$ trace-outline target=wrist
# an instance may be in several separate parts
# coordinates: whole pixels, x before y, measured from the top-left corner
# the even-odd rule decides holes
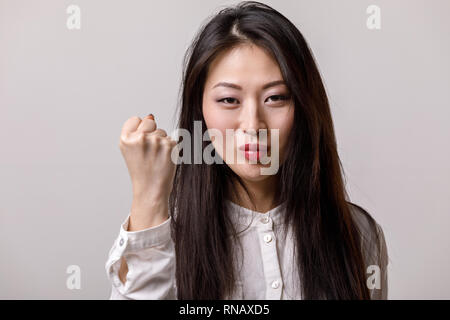
[[[133,201],[139,203],[146,204],[150,204],[154,203],[157,204],[164,203],[168,203],[169,195],[167,192],[161,191],[161,188],[156,188],[156,190],[150,190],[146,189],[136,188],[133,187]]]
[[[127,231],[132,232],[139,231],[158,226],[160,225],[169,219],[169,217],[168,216],[164,217],[165,216],[145,217],[141,217],[131,214],[129,218],[128,228]]]
[[[168,209],[168,201],[160,198],[153,200],[149,198],[142,199],[138,198],[133,198],[131,209],[130,220],[128,231],[135,231],[145,229],[156,226],[164,222],[169,218]]]

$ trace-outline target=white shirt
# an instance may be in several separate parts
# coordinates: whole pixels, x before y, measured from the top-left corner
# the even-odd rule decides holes
[[[248,229],[238,235],[244,249],[243,256],[237,245],[235,264],[237,279],[235,292],[228,299],[252,299],[256,300],[271,299],[302,299],[297,267],[293,258],[293,235],[291,230],[284,231],[282,227],[282,217],[285,207],[285,203],[265,213],[256,212],[240,206],[226,199],[228,211],[237,227],[237,232]],[[170,235],[170,227],[171,217],[160,225],[138,231],[128,231],[129,214],[120,228],[119,234],[110,251],[105,267],[108,278],[112,284],[110,299],[177,299],[177,292],[175,274],[175,250],[174,243]],[[383,232],[379,224],[376,223],[380,237],[380,243],[376,243],[375,236],[370,230],[367,219],[363,213],[352,206],[352,213],[356,223],[362,234],[363,252],[366,266],[375,265],[379,267],[380,274],[378,285],[369,286],[369,291],[372,299],[387,299],[387,268],[388,260],[387,249]],[[122,256],[126,259],[128,267],[125,285],[120,280],[118,274]],[[366,280],[375,272],[371,268],[367,275]]]

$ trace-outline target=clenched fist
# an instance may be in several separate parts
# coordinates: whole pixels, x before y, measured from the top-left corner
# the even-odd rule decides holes
[[[157,125],[153,116],[150,115],[141,120],[139,117],[131,117],[123,124],[119,145],[122,154],[125,160],[131,179],[133,191],[133,202],[129,229],[140,229],[153,226],[164,221],[168,216],[167,209],[169,196],[172,190],[173,181],[176,167],[171,158],[172,149],[177,146],[177,142],[171,139],[163,129],[157,129]]]

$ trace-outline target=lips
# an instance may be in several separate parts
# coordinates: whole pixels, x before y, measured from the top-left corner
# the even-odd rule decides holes
[[[259,144],[246,144],[239,147],[239,149],[243,151],[261,151],[267,150],[267,146]]]
[[[263,155],[267,154],[268,146],[267,146],[263,144],[252,143],[248,143],[241,146],[239,148],[243,153],[246,159],[249,160],[255,161],[259,161]]]

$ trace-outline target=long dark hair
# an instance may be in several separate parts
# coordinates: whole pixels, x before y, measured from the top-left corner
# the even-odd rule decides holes
[[[370,299],[366,278],[359,231],[351,216],[350,202],[344,185],[342,165],[337,152],[337,147],[329,104],[319,71],[309,47],[299,30],[284,16],[269,6],[256,1],[244,1],[234,6],[222,9],[203,25],[184,57],[183,81],[180,90],[181,109],[177,127],[194,133],[194,120],[202,121],[203,132],[207,129],[202,112],[202,97],[209,65],[221,51],[243,44],[255,44],[269,52],[278,63],[282,74],[294,101],[294,123],[287,149],[287,155],[278,172],[279,186],[276,199],[278,203],[286,202],[284,226],[291,227],[295,236],[296,259],[304,299]],[[236,235],[233,224],[226,213],[225,199],[230,197],[229,181],[237,182],[244,186],[241,179],[225,164],[187,164],[178,164],[168,206],[172,219],[172,237],[175,241],[176,263],[176,281],[179,299],[222,299],[233,292],[235,280],[233,269],[233,243],[227,235]],[[203,148],[209,143],[203,141]]]

